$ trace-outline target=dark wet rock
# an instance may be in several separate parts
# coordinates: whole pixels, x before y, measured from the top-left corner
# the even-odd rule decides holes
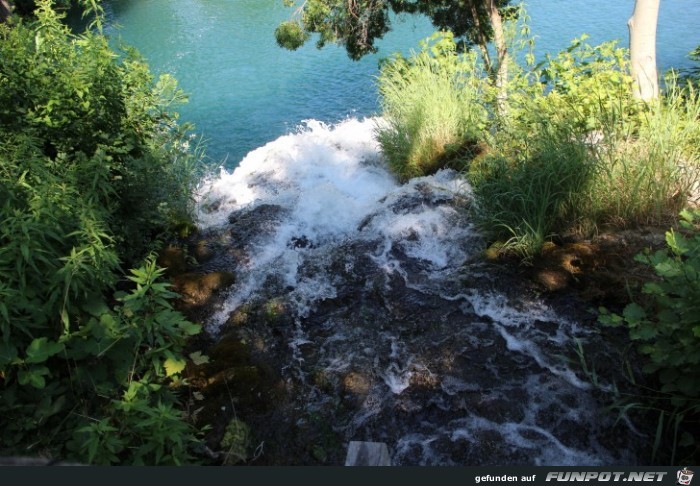
[[[240,242],[247,242],[262,237],[271,233],[282,219],[286,210],[279,205],[261,204],[241,211],[236,211],[230,214],[228,219],[230,232],[235,235]]]
[[[158,253],[157,264],[162,267],[166,268],[168,275],[174,275],[185,272],[187,268],[186,253],[181,247],[173,245],[168,245]]]
[[[288,247],[293,249],[302,248],[312,248],[316,246],[315,244],[304,235],[297,237],[292,237],[289,242]]]
[[[343,379],[343,387],[345,391],[358,395],[367,395],[372,384],[371,380],[366,376],[360,373],[354,372],[349,372]]]
[[[210,373],[224,369],[231,366],[244,364],[248,362],[250,357],[250,350],[246,343],[242,342],[236,335],[230,334],[220,338],[208,351],[208,355],[211,359],[211,363],[208,370]]]
[[[203,239],[196,242],[193,246],[193,254],[196,259],[198,263],[205,263],[215,257],[216,253],[216,248],[212,245],[205,239]]]
[[[579,364],[574,338],[600,363],[612,363],[619,358],[596,330],[595,317],[587,313],[587,305],[569,291],[575,270],[590,264],[594,257],[581,248],[572,254],[551,249],[551,257],[565,272],[566,285],[552,284],[557,293],[542,295],[542,288],[505,265],[476,260],[484,242],[468,230],[453,241],[463,259],[446,266],[425,258],[427,250],[421,247],[426,229],[409,226],[389,239],[381,234],[387,213],[410,218],[426,210],[440,209],[457,228],[469,226],[463,200],[418,181],[413,192],[385,201],[386,207],[361,221],[356,235],[330,242],[316,242],[301,233],[281,242],[297,261],[292,284],[279,260],[269,260],[254,292],[242,295],[234,308],[226,307],[212,332],[220,340],[209,352],[213,360],[206,373],[207,414],[229,414],[232,406],[251,429],[251,445],[265,443],[264,453],[255,464],[342,464],[345,445],[351,440],[387,442],[397,465],[440,464],[472,465],[554,463],[634,463],[641,439],[610,417],[597,413],[601,404]],[[266,238],[271,238],[287,214],[280,206],[262,204],[230,214],[228,225],[210,231],[203,238],[215,254],[199,268],[219,268],[242,273]],[[619,379],[613,366],[598,375],[609,383]],[[601,445],[616,443],[612,435],[624,437],[626,446],[617,449]],[[250,283],[241,275],[231,293]],[[222,437],[225,423],[214,429]]]

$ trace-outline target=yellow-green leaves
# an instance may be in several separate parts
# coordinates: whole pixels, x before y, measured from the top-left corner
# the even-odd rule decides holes
[[[196,351],[194,352],[189,354],[189,357],[196,366],[206,364],[210,361],[208,356],[202,354],[201,351]]]
[[[184,370],[186,365],[186,361],[181,359],[169,358],[165,360],[164,365],[167,377],[171,377],[178,374]]]

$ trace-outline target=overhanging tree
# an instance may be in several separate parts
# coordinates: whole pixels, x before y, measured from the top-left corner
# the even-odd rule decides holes
[[[503,18],[513,14],[516,10],[508,6],[511,0],[305,0],[297,10],[293,19],[282,23],[275,31],[278,45],[293,50],[304,44],[313,32],[319,35],[317,44],[319,48],[331,42],[343,45],[352,59],[357,60],[366,54],[376,52],[375,41],[391,30],[391,13],[425,14],[438,29],[451,31],[462,46],[478,45],[485,66],[498,90],[498,101],[499,111],[503,111],[506,99],[507,67],[508,50],[503,29]],[[490,39],[495,43],[496,59],[492,59],[488,46]],[[286,5],[293,6],[295,0],[284,0]]]

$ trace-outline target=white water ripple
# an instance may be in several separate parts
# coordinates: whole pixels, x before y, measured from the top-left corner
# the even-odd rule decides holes
[[[205,182],[199,193],[199,222],[206,232],[246,232],[241,223],[254,225],[237,249],[246,254],[236,264],[237,283],[208,324],[209,331],[215,334],[233,311],[250,302],[281,298],[292,323],[278,332],[290,352],[281,372],[295,382],[298,408],[344,410],[335,426],[349,441],[361,437],[389,440],[395,464],[430,464],[479,463],[507,458],[518,463],[547,464],[602,464],[617,460],[633,461],[633,453],[609,451],[597,439],[608,427],[597,415],[590,388],[563,359],[575,338],[586,339],[589,331],[560,316],[538,297],[514,294],[462,283],[482,277],[480,268],[468,264],[480,249],[481,241],[464,210],[471,198],[470,186],[455,171],[443,171],[399,185],[383,163],[375,136],[378,119],[349,120],[331,127],[311,120],[296,133],[286,135],[250,153],[232,173],[225,171]],[[268,218],[259,232],[255,226],[260,218],[245,219],[256,212]],[[311,378],[322,375],[327,392]],[[348,400],[347,408],[336,408],[336,400]],[[489,284],[499,277],[487,275]]]

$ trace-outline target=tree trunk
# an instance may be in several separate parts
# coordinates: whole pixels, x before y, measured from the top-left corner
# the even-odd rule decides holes
[[[636,0],[633,14],[628,23],[630,39],[631,74],[634,81],[633,94],[635,98],[645,101],[649,101],[658,97],[659,93],[658,77],[656,63],[656,34],[658,14],[660,0]]]
[[[500,116],[505,115],[507,111],[507,101],[508,95],[507,91],[508,73],[508,52],[503,27],[502,18],[494,0],[487,0],[487,5],[489,17],[494,36],[494,43],[496,48],[497,58],[497,67],[495,83],[497,94],[497,109]]]
[[[9,0],[0,0],[0,22],[3,22],[7,20],[7,19],[10,15],[12,11],[11,6],[8,1]]]
[[[486,71],[492,74],[493,67],[488,49],[489,45],[480,21],[479,12],[473,0],[469,0],[469,7],[477,33],[479,41],[479,47],[481,51]]]

